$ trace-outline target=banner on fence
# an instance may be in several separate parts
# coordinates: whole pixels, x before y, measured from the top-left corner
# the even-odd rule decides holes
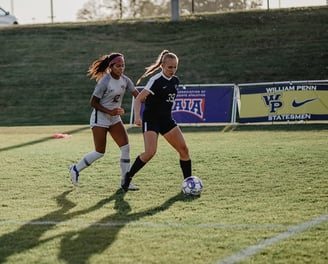
[[[172,110],[172,116],[178,124],[189,123],[218,123],[222,122],[226,123],[231,121],[231,111],[233,100],[233,94],[234,84],[211,84],[207,85],[189,85],[179,86],[177,94]],[[132,104],[130,120],[131,125],[133,121],[133,109],[134,101],[133,99]],[[141,110],[141,115],[145,106],[142,103]],[[143,88],[138,88],[139,92]]]
[[[187,85],[179,89],[177,95],[175,102],[172,109],[172,115],[177,123],[207,123],[230,122],[231,116],[231,110],[233,89],[233,85],[229,85],[195,86]]]
[[[250,84],[239,85],[239,98],[238,102],[239,116],[239,122],[262,122],[285,121],[316,120],[328,120],[328,83],[292,83],[286,82],[284,83]]]

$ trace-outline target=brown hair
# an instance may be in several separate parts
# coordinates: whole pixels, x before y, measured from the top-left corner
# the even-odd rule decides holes
[[[112,66],[111,61],[120,56],[124,57],[123,56],[121,53],[110,53],[112,54],[102,56],[96,60],[92,62],[92,63],[89,67],[87,76],[90,76],[90,79],[96,79],[97,82],[104,74],[108,72],[110,66]]]
[[[166,59],[176,59],[178,62],[178,57],[174,53],[170,52],[167,50],[163,50],[158,57],[156,61],[156,62],[145,68],[146,70],[144,74],[139,78],[136,84],[139,84],[141,80],[151,74],[159,68],[164,63]]]

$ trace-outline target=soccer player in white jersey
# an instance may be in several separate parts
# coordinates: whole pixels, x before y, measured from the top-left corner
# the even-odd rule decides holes
[[[73,164],[69,169],[71,181],[76,187],[78,184],[80,172],[87,167],[100,158],[104,156],[106,149],[107,133],[109,133],[120,149],[121,186],[123,184],[124,176],[130,167],[130,147],[127,132],[123,124],[120,116],[124,114],[124,110],[121,106],[124,94],[128,90],[135,98],[139,94],[132,81],[127,76],[123,74],[125,66],[124,56],[120,53],[110,53],[112,54],[102,56],[91,64],[88,71],[88,75],[91,79],[95,79],[97,82],[89,104],[93,107],[90,119],[90,124],[93,135],[95,150],[88,153],[76,164]],[[132,190],[137,190],[140,188],[130,183],[127,189]]]
[[[181,131],[172,117],[172,107],[176,97],[179,80],[175,75],[178,65],[178,56],[164,49],[158,57],[156,62],[148,67],[146,71],[138,81],[152,73],[161,67],[161,71],[151,77],[144,88],[136,98],[134,106],[135,119],[134,123],[138,126],[142,126],[145,150],[137,158],[125,176],[124,181],[121,187],[125,191],[129,191],[129,185],[134,175],[149,161],[150,161],[157,151],[158,137],[160,133],[179,154],[180,164],[184,179],[192,175],[191,160],[189,155],[189,151]],[[146,104],[141,118],[140,116],[140,110],[142,101]]]

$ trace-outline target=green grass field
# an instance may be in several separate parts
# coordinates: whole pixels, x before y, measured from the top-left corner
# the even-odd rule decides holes
[[[316,124],[261,126],[243,126],[183,127],[192,157],[194,174],[202,179],[205,187],[200,199],[183,196],[180,189],[182,179],[177,154],[160,137],[158,154],[135,178],[134,182],[141,187],[141,191],[124,194],[119,190],[119,150],[110,139],[106,156],[81,173],[80,186],[74,189],[68,178],[68,166],[93,149],[91,132],[86,125],[90,112],[89,99],[95,84],[86,77],[87,68],[95,58],[111,51],[123,52],[126,56],[126,74],[135,81],[163,49],[169,49],[179,54],[180,62],[178,74],[183,84],[263,82],[297,80],[327,79],[327,50],[328,46],[327,7],[305,8],[210,14],[181,17],[181,21],[173,22],[168,18],[156,18],[147,20],[106,21],[95,23],[76,23],[9,27],[0,29],[0,70],[0,158],[0,263],[59,263],[168,264],[288,263],[328,263],[328,167],[328,124]],[[132,161],[143,149],[142,136],[138,128],[129,128]],[[128,123],[131,99],[126,95],[123,106],[127,112],[122,118]],[[55,133],[67,133],[72,136],[67,139],[53,139]]]
[[[80,187],[74,188],[69,181],[67,167],[93,148],[91,131],[85,126],[0,127],[1,182],[0,189],[1,212],[0,217],[0,263],[161,263],[165,264],[204,263],[327,263],[328,217],[328,158],[327,147],[328,125],[296,125],[269,127],[250,126],[198,128],[183,127],[192,157],[194,174],[202,178],[205,188],[200,198],[190,198],[181,194],[180,187],[182,180],[177,153],[160,137],[158,153],[135,178],[134,182],[141,187],[140,191],[123,194],[119,190],[119,150],[110,139],[108,143],[107,155],[80,174]],[[129,129],[132,159],[143,150],[142,136],[138,129]],[[72,136],[67,139],[52,139],[54,133],[68,133]]]

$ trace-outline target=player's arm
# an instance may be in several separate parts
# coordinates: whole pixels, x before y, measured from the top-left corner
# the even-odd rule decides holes
[[[134,107],[135,120],[134,123],[135,125],[140,126],[142,125],[142,121],[140,115],[141,103],[143,103],[146,99],[150,92],[148,90],[144,89],[143,89],[136,98],[135,100]]]
[[[127,88],[132,94],[135,99],[138,96],[139,92],[135,87],[133,83],[130,78],[129,78],[125,75],[123,75],[123,78],[126,80],[127,84]]]
[[[101,111],[102,112],[106,113],[112,116],[119,115],[123,115],[124,113],[124,109],[122,108],[117,108],[111,109],[111,110],[105,107],[100,104],[100,98],[97,97],[93,95],[90,100],[90,105],[97,110]]]
[[[132,93],[133,97],[136,98],[139,94],[138,90],[136,88]]]

